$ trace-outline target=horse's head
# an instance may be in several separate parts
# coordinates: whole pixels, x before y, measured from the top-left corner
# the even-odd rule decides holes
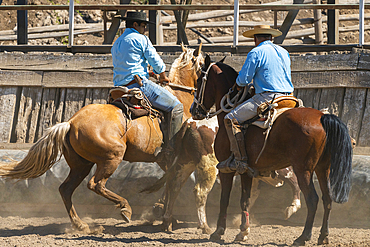
[[[205,60],[202,71],[197,83],[197,92],[194,98],[194,102],[191,108],[191,112],[194,119],[203,119],[210,116],[210,110],[215,104],[217,112],[220,108],[220,102],[222,98],[235,83],[236,78],[238,74],[233,68],[228,65],[223,63],[225,58],[218,62],[212,62],[209,56],[207,54]]]
[[[170,70],[169,74],[169,78],[173,84],[179,84],[184,86],[196,88],[197,84],[197,80],[204,62],[204,58],[201,51],[202,45],[201,43],[196,49],[187,48],[182,45],[182,49],[183,51],[177,59],[173,63]]]

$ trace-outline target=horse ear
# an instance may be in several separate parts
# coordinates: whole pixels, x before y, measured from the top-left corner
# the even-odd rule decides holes
[[[223,57],[225,58],[223,58],[218,62],[223,63],[224,63],[224,61],[226,58],[226,56]]]
[[[183,44],[184,43],[181,43],[181,47],[183,52],[187,52],[185,51],[187,50]]]
[[[195,49],[193,53],[193,56],[197,57],[197,55],[198,57],[201,52],[202,44],[201,42],[199,46],[198,47],[198,48]]]
[[[206,53],[205,62],[205,67],[208,68],[211,63],[211,59],[209,55],[207,54]]]

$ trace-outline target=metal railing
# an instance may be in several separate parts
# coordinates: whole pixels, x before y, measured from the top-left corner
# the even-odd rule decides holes
[[[264,5],[256,4],[248,4],[240,5],[238,0],[235,0],[234,4],[230,5],[154,5],[134,5],[130,4],[110,5],[74,5],[74,1],[70,1],[70,5],[0,5],[0,11],[3,10],[69,10],[70,17],[69,38],[69,47],[73,46],[73,20],[74,10],[98,10],[107,11],[130,10],[176,10],[234,10],[234,25],[234,34],[233,47],[238,46],[239,10],[260,10],[287,11],[292,10],[315,9],[332,9],[336,10],[343,9],[359,9],[360,18],[359,19],[359,46],[363,47],[364,41],[364,9],[370,9],[370,4],[365,4],[363,0],[360,0],[360,4],[262,4]],[[104,26],[106,26],[106,21],[104,18]]]

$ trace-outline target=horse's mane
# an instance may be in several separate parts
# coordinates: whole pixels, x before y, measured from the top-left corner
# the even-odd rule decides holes
[[[178,58],[174,61],[170,69],[169,74],[169,80],[170,78],[171,82],[176,83],[178,84],[179,81],[181,81],[178,75],[179,75],[180,70],[186,67],[193,60],[191,59],[196,58],[195,64],[194,62],[193,66],[188,70],[192,70],[198,71],[200,70],[204,59],[202,55],[203,54],[200,54],[196,57],[194,57],[193,52],[194,54],[195,49],[187,48],[186,50],[182,52]]]
[[[230,86],[230,87],[235,84],[238,73],[234,68],[229,65],[222,62],[216,62],[216,64],[226,75],[227,73],[227,82],[229,82]]]

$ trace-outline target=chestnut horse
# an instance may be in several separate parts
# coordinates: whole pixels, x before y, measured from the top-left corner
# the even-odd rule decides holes
[[[160,129],[159,121],[150,117],[141,117],[134,120],[127,119],[120,109],[110,104],[92,104],[85,106],[75,113],[69,121],[57,124],[49,129],[30,149],[26,157],[22,161],[2,164],[0,168],[0,176],[13,179],[25,179],[39,177],[52,167],[63,154],[70,168],[69,175],[60,186],[59,190],[72,224],[75,229],[90,233],[89,226],[80,219],[72,203],[72,194],[89,173],[92,168],[96,163],[96,172],[89,181],[87,186],[91,190],[116,204],[120,208],[123,219],[128,223],[132,214],[132,210],[127,200],[106,188],[106,182],[118,167],[122,160],[133,162],[156,162],[155,150],[162,145],[163,136]],[[193,94],[200,69],[204,60],[201,53],[201,45],[196,50],[190,49],[185,49],[178,59],[176,59],[171,69],[169,76],[172,81],[173,93],[183,104],[188,118],[190,106],[193,100]],[[200,214],[204,214],[200,222],[205,220],[204,205],[208,194],[213,185],[216,175],[215,161],[213,162],[214,176],[207,174],[205,180],[211,180],[211,185],[203,182],[197,182],[196,186],[200,192],[196,194]],[[172,204],[171,200],[176,200],[175,196],[168,199]],[[165,168],[169,164],[162,164],[161,167]],[[213,139],[208,145],[212,147]]]
[[[294,108],[285,112],[278,117],[272,127],[264,150],[256,162],[264,144],[264,130],[252,125],[248,127],[245,133],[246,147],[250,167],[260,172],[266,172],[292,166],[298,180],[299,186],[304,195],[308,212],[304,229],[301,235],[294,241],[294,245],[303,245],[311,238],[314,219],[319,199],[314,187],[313,174],[315,172],[321,188],[324,208],[324,213],[322,226],[318,240],[319,245],[328,243],[328,226],[329,216],[333,201],[340,203],[347,202],[351,186],[352,154],[351,140],[346,126],[337,116],[329,114],[324,114],[320,111],[312,108]],[[198,81],[198,91],[203,86],[202,94],[198,94],[192,109],[193,117],[198,119],[207,115],[211,107],[216,103],[216,110],[220,110],[220,103],[223,97],[235,83],[237,72],[229,66],[223,63],[210,64],[206,58],[205,67],[208,72],[207,79],[202,82]],[[226,228],[226,215],[234,173],[219,173],[222,189],[220,203],[220,210],[216,230],[211,236],[211,240],[220,240]],[[242,213],[240,231],[234,241],[241,241],[245,240],[250,230],[248,209],[250,201],[252,178],[245,172],[241,177],[242,194],[240,202]],[[220,127],[214,144],[216,155],[219,160],[225,160],[229,154],[228,138],[222,125],[223,119],[221,114],[219,120]]]

